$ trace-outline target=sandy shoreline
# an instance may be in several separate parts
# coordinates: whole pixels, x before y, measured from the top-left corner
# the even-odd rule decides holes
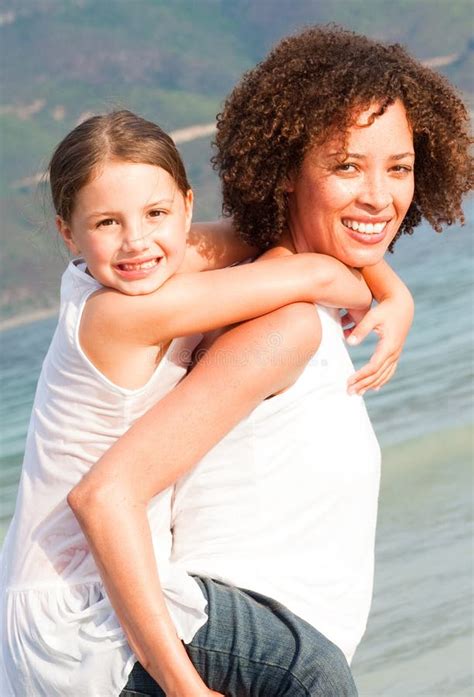
[[[58,307],[49,307],[51,308],[39,309],[28,313],[24,313],[10,318],[0,319],[0,331],[2,331],[28,324],[45,319],[56,316],[58,312]]]

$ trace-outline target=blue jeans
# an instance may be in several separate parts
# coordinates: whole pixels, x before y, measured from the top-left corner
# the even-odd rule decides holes
[[[230,697],[357,697],[357,691],[345,657],[339,649],[315,629],[274,600],[250,591],[236,588],[211,579],[195,577],[208,601],[208,621],[197,633],[190,644],[185,645],[189,656],[207,686]],[[164,697],[164,692],[137,662],[120,697]]]

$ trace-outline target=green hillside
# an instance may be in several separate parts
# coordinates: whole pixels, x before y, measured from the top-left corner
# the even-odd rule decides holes
[[[127,107],[159,122],[167,130],[213,122],[222,100],[242,73],[263,57],[275,40],[305,25],[333,21],[381,39],[403,43],[420,59],[439,58],[440,69],[469,96],[474,90],[471,76],[474,72],[473,47],[469,42],[473,12],[470,0],[249,0],[6,0],[0,12],[0,39],[2,46],[0,123],[3,167],[0,182],[3,257],[0,296],[0,318],[56,303],[58,278],[64,265],[64,256],[56,239],[42,188],[38,189],[33,175],[43,171],[55,143],[85,115],[114,107]],[[197,217],[204,218],[218,214],[218,185],[209,165],[210,145],[208,137],[180,145],[197,197]]]

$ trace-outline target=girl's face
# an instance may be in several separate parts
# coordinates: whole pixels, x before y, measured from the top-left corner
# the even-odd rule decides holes
[[[184,198],[171,175],[161,168],[148,164],[111,160],[106,162],[96,177],[90,180],[77,194],[69,223],[57,218],[57,226],[70,251],[84,257],[88,271],[101,284],[129,295],[147,294],[157,289],[178,270],[183,260],[186,246],[186,235],[190,227],[192,211],[192,194],[190,190]]]
[[[403,104],[397,101],[388,107],[383,115],[376,117],[371,125],[367,125],[370,115],[378,110],[378,105],[373,105],[359,116],[357,122],[348,132],[345,152],[337,141],[328,142],[309,151],[297,173],[289,180],[288,195],[289,229],[297,251],[312,251],[330,255],[353,267],[361,267],[374,264],[381,260],[404,218],[412,200],[414,192],[414,150],[412,133]]]

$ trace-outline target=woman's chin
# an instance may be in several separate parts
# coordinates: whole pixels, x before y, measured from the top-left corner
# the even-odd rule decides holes
[[[395,226],[390,224],[380,233],[362,233],[343,227],[344,234],[339,239],[339,247],[342,253],[337,257],[348,265],[357,268],[374,265],[382,260],[394,236]]]
[[[350,267],[359,268],[366,266],[371,266],[376,264],[382,260],[387,249],[385,245],[382,247],[377,247],[357,249],[351,249],[345,250],[345,253],[338,258]]]

